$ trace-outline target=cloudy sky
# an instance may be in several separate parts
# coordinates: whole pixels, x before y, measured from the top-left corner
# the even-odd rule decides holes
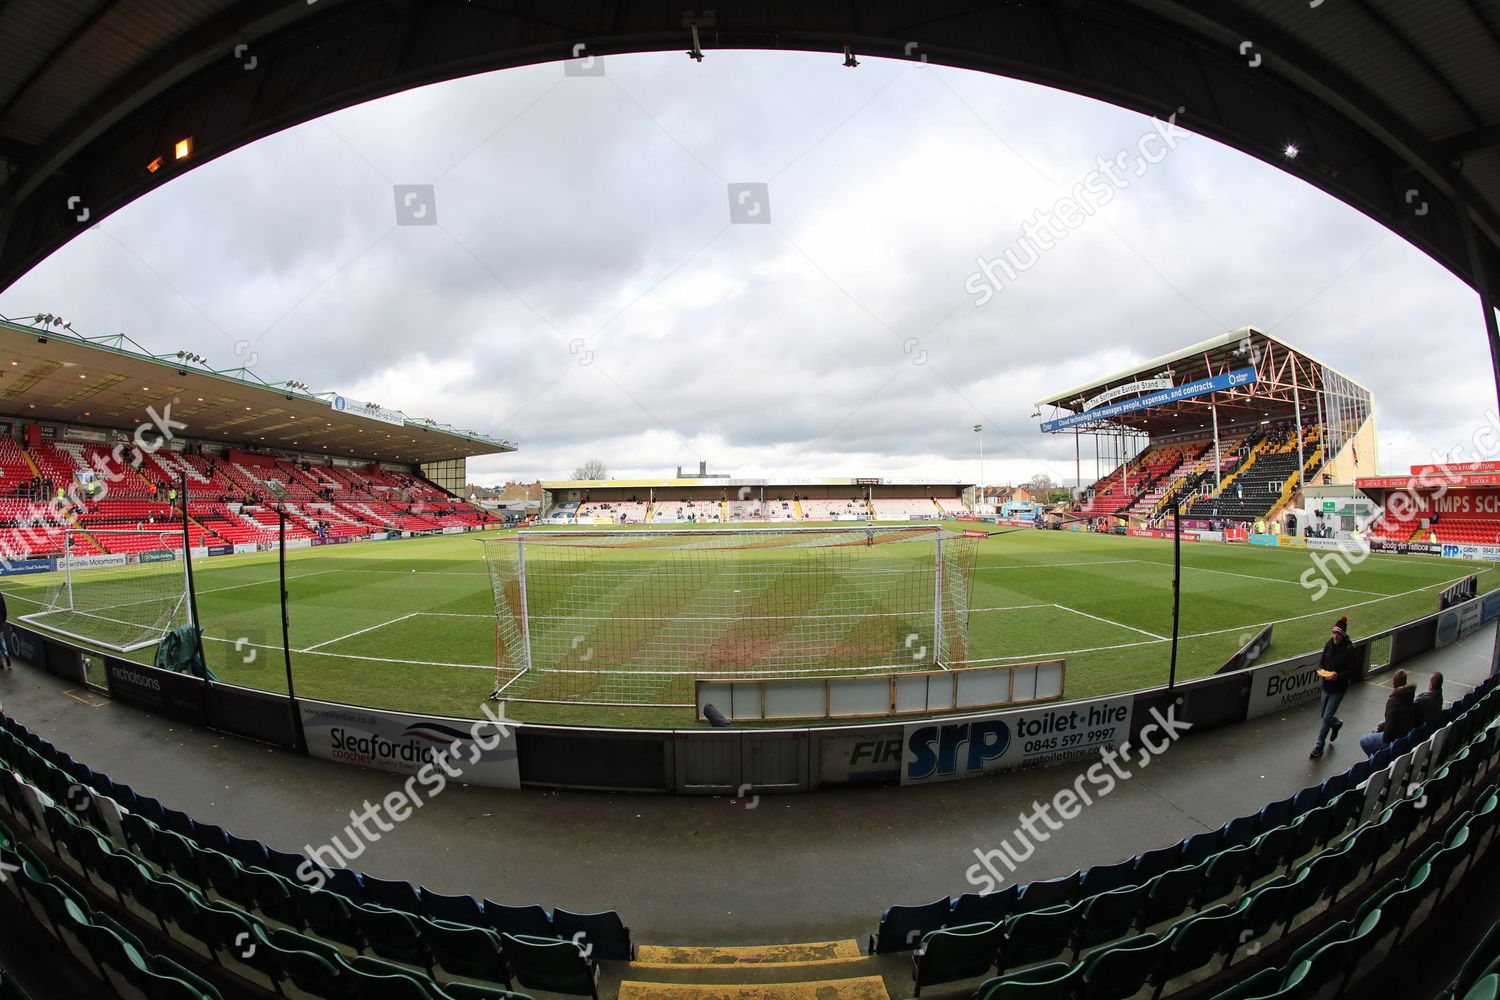
[[[970,282],[977,260],[1019,248],[1024,222],[1085,181],[1100,157],[1135,160],[1151,119],[1061,92],[970,72],[872,58],[849,70],[831,55],[714,52],[700,65],[677,53],[606,58],[601,75],[570,75],[558,64],[495,73],[409,92],[294,128],[197,169],[103,221],[0,296],[0,314],[62,313],[84,334],[124,332],[154,351],[196,350],[220,368],[251,359],[262,378],[288,379],[518,441],[519,453],[470,462],[472,481],[566,477],[586,459],[601,458],[616,478],[667,475],[679,464],[750,476],[978,477],[976,422],[983,423],[987,482],[1072,477],[1072,437],[1043,437],[1030,417],[1033,399],[1246,324],[1259,326],[1341,369],[1375,391],[1387,469],[1465,442],[1494,401],[1476,296],[1402,239],[1289,175],[1190,133],[1136,175],[981,306]],[[765,184],[765,195],[730,196],[733,184]],[[396,185],[432,185],[408,203]]]

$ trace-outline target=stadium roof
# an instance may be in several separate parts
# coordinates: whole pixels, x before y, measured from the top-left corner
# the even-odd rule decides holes
[[[1312,356],[1256,328],[1247,326],[1174,352],[1142,362],[1099,379],[1052,394],[1035,402],[1038,413],[1050,422],[1062,420],[1067,426],[1054,429],[1115,430],[1124,427],[1156,435],[1203,429],[1208,426],[1210,398],[1218,408],[1220,424],[1293,418],[1299,402],[1305,414],[1316,411],[1316,397],[1331,376],[1348,384],[1338,391],[1356,390],[1369,396],[1367,389]],[[1106,412],[1105,405],[1171,392],[1163,386],[1192,387],[1214,377],[1231,383],[1213,392],[1179,396],[1146,408],[1113,415]],[[1067,418],[1082,413],[1100,413],[1098,418],[1081,423]],[[1255,371],[1254,379],[1242,382],[1232,375],[1248,368]],[[1052,413],[1042,413],[1042,407],[1052,407]]]
[[[52,322],[30,324],[0,318],[0,412],[26,419],[130,431],[147,419],[147,407],[171,407],[171,419],[188,425],[177,433],[190,439],[215,440],[249,448],[271,448],[366,460],[426,463],[516,450],[513,443],[345,400],[345,409],[336,409],[335,393],[317,393],[293,383],[266,383],[246,367],[215,371],[193,357],[174,354],[154,356],[123,335],[86,339]]]
[[[1477,253],[1500,276],[1500,0],[1368,0],[1316,3],[1281,0],[1141,0],[975,3],[964,0],[894,0],[872,5],[818,0],[790,5],[724,0],[703,11],[660,0],[632,4],[355,0],[10,0],[0,4],[0,289],[100,218],[186,170],[273,132],[346,106],[426,83],[506,67],[590,55],[689,48],[696,27],[703,49],[791,49],[936,62],[1036,81],[1176,121],[1302,177],[1396,231],[1473,285]]]

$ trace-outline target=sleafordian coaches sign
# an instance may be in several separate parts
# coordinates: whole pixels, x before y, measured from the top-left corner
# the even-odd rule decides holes
[[[514,728],[486,722],[396,714],[349,706],[299,701],[309,754],[326,759],[419,776],[441,766],[448,779],[475,784],[518,789],[520,785]]]

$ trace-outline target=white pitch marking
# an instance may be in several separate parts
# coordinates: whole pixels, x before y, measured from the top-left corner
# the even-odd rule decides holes
[[[318,643],[297,652],[307,653],[311,652],[321,647],[376,630],[405,620],[416,616],[418,612],[412,612],[390,620]]]
[[[1088,613],[1060,604],[1051,605],[1061,610],[1066,611],[1107,624],[1139,633],[1147,636],[1158,641],[1169,641],[1168,638],[1139,628]]]

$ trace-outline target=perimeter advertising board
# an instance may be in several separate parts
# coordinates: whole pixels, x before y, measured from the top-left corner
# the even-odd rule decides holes
[[[903,729],[902,785],[971,777],[980,774],[1096,759],[1103,748],[1116,747],[1128,740],[1134,699],[1129,695],[1090,701],[1040,706],[976,718],[947,721],[937,720],[908,724]]]
[[[111,657],[104,657],[109,695],[113,698],[195,726],[203,727],[208,725],[205,683],[199,678]]]
[[[514,723],[506,723],[503,728],[487,722],[391,713],[351,706],[299,701],[309,755],[328,760],[415,775],[429,766],[439,768],[438,756],[449,750],[443,770],[451,777],[467,783],[508,788],[520,788]]]
[[[1438,648],[1445,646],[1478,628],[1483,622],[1483,606],[1481,600],[1471,599],[1464,603],[1448,607],[1438,616],[1434,636],[1434,645]]]
[[[1322,654],[1315,653],[1251,669],[1251,686],[1246,717],[1249,719],[1316,701],[1321,697],[1322,685],[1316,671]]]
[[[852,734],[824,737],[818,741],[819,777],[821,785],[862,784],[895,782],[901,777],[903,752],[903,732],[900,727]]]

